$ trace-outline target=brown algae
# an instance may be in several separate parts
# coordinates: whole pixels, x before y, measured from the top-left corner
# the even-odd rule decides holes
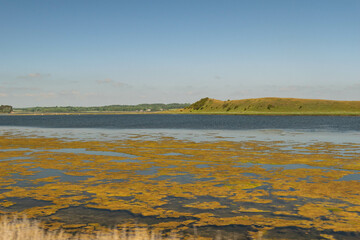
[[[353,144],[314,143],[306,145],[298,145],[290,150],[285,142],[246,141],[238,142],[225,141],[211,142],[193,142],[164,138],[158,141],[141,140],[141,136],[130,140],[108,141],[76,141],[68,142],[53,138],[0,136],[0,213],[25,214],[29,217],[46,219],[48,228],[75,229],[86,232],[103,227],[95,220],[71,225],[57,214],[60,210],[76,207],[113,211],[125,211],[140,217],[155,219],[152,227],[182,231],[193,227],[241,225],[246,226],[257,226],[255,231],[271,232],[270,229],[289,227],[336,232],[360,232],[360,181],[356,180],[345,181],[340,179],[351,174],[357,174],[360,170],[359,145]],[[23,206],[27,199],[34,199],[35,204]],[[128,221],[117,224],[119,228],[135,222]],[[36,206],[36,201],[42,204]]]

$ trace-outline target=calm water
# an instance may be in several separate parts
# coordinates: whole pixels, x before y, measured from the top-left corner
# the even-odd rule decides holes
[[[255,140],[264,141],[279,141],[308,143],[313,142],[354,143],[360,143],[360,117],[348,116],[252,116],[230,115],[191,115],[144,114],[140,115],[44,115],[28,116],[0,115],[0,134],[40,136],[61,138],[63,140],[113,140],[137,138],[148,140],[160,139],[165,136],[181,140],[188,140],[197,142],[226,140],[233,141]]]
[[[320,130],[331,131],[360,131],[360,117],[354,116],[252,116],[230,115],[185,115],[149,114],[143,115],[53,115],[19,116],[6,115],[0,116],[0,126],[15,126],[32,127],[55,128],[99,128],[122,129],[213,129],[236,130],[259,129],[294,129],[314,131]]]

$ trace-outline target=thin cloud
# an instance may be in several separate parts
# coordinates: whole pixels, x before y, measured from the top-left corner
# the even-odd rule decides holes
[[[76,91],[63,91],[58,94],[62,96],[68,96],[66,97],[71,96],[80,96],[81,94],[80,92]]]
[[[102,84],[109,84],[115,82],[111,79],[107,78],[102,80],[97,80],[97,83]]]
[[[36,91],[40,90],[40,88],[32,87],[0,87],[1,88],[7,91],[13,92],[20,91]]]
[[[39,73],[31,73],[27,75],[28,77],[33,78],[41,77],[41,74]]]
[[[38,72],[34,73],[30,73],[26,75],[18,76],[18,78],[23,79],[39,79],[47,77],[49,77],[52,75],[48,74],[36,73]]]
[[[31,93],[17,94],[13,94],[13,96],[18,97],[24,97],[39,98],[43,98],[41,99],[46,98],[44,99],[48,98],[52,98],[57,96],[57,94],[53,92],[47,92],[45,93]]]
[[[78,99],[82,98],[95,97],[100,95],[98,93],[88,92],[84,93],[74,90],[69,90],[71,91],[51,92],[40,92],[34,93],[36,92],[19,93],[8,95],[10,94],[4,94],[0,93],[0,97],[5,97],[9,96],[18,97],[34,98],[39,99],[50,99],[48,98],[57,99]]]
[[[216,75],[213,77],[217,80],[222,80],[222,77],[218,75]]]
[[[131,86],[127,84],[122,82],[115,81],[109,78],[105,78],[107,79],[99,80],[95,81],[99,84],[110,85],[114,87],[129,87]]]
[[[82,93],[78,91],[63,91],[59,93],[60,96],[73,97],[81,98],[88,97],[92,97],[99,96],[99,94],[90,92],[84,93]]]

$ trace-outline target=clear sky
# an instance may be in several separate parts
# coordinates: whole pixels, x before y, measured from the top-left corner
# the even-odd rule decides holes
[[[78,106],[150,103],[193,102],[205,96],[224,100],[263,97],[286,97],[352,100],[360,100],[360,0],[225,0],[221,1],[203,0],[113,0],[0,0],[0,104],[9,104],[16,107],[35,106],[58,106],[69,105]]]

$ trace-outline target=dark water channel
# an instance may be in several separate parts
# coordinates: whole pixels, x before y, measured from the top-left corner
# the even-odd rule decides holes
[[[137,115],[132,115],[33,115],[29,116],[3,115],[0,116],[0,126],[36,127],[47,128],[99,128],[122,129],[212,129],[235,130],[264,129],[304,129],[312,131],[326,130],[331,131],[360,131],[360,117],[356,116],[255,116],[233,115],[214,115],[160,114],[141,114]]]

